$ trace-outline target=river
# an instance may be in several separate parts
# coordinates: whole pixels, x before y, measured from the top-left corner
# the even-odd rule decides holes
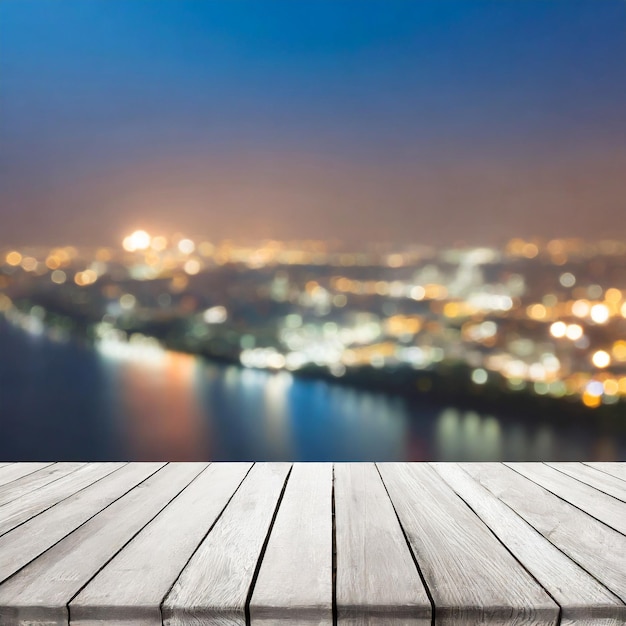
[[[191,355],[128,345],[95,347],[72,340],[51,339],[42,329],[26,330],[11,325],[0,317],[0,460],[173,460],[267,461],[284,460],[311,461],[449,461],[626,460],[626,442],[603,433],[593,427],[573,427],[563,431],[552,425],[527,422],[416,401],[309,379],[299,379],[286,372],[276,374],[207,362]]]

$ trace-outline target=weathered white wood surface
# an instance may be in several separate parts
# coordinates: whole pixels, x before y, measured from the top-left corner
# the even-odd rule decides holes
[[[561,626],[590,626],[626,623],[626,606],[619,599],[545,538],[509,507],[479,484],[464,471],[464,466],[450,463],[431,464],[439,474],[472,509],[520,562],[554,598],[562,609]]]
[[[4,485],[0,489],[0,505],[5,504],[15,499],[23,497],[28,493],[36,490],[63,477],[84,466],[84,463],[55,463],[28,475]]]
[[[78,527],[160,468],[164,463],[130,464],[110,473],[105,478],[30,519],[11,531],[0,537],[0,581],[3,581]]]
[[[70,604],[71,623],[81,626],[109,625],[118,626],[132,624],[144,626],[161,626],[162,622],[160,604],[197,547],[206,535],[250,469],[251,463],[226,463],[212,465],[205,470],[121,551],[89,583]]]
[[[116,553],[207,466],[202,463],[184,464],[169,464],[155,473],[140,485],[114,502],[18,572],[0,587],[0,607],[8,606],[12,607],[8,615],[0,608],[0,622],[4,626],[18,626],[24,623],[41,623],[62,626],[68,623],[67,604],[99,570]]]
[[[251,626],[271,626],[281,619],[288,619],[290,626],[332,626],[332,464],[298,464],[293,467],[267,546],[256,582],[250,605]],[[289,607],[288,613],[283,607]]]
[[[163,604],[164,625],[169,626],[188,626],[192,624],[212,625],[237,624],[244,626],[246,622],[245,613],[246,603],[260,555],[289,472],[291,468],[290,464],[262,464],[254,466],[222,515],[185,568]]]
[[[543,488],[505,466],[487,463],[463,464],[464,469],[482,485],[511,508],[552,543],[619,597],[622,601],[626,603],[626,537],[610,528],[574,506],[555,496]]]
[[[558,623],[559,607],[498,541],[483,523],[438,475],[432,467],[424,464],[382,464],[378,467],[434,601],[438,625],[491,623],[506,624],[550,625]]]
[[[621,533],[626,534],[626,515],[624,515],[624,503],[576,479],[566,475],[553,468],[541,463],[515,463],[506,465],[543,487],[547,490],[599,520]]]
[[[50,463],[20,463],[10,464],[0,468],[0,486],[7,484],[33,473],[45,467],[52,465],[51,461]]]
[[[431,604],[408,547],[403,532],[383,483],[374,464],[342,464],[334,465],[335,480],[334,485],[336,537],[336,595],[338,624],[342,626],[426,626],[431,624]]]
[[[626,482],[592,467],[579,463],[546,463],[551,467],[588,485],[602,492],[620,500],[626,503]]]
[[[123,467],[123,463],[112,464],[106,463],[93,463],[78,469],[70,475],[64,477],[44,487],[33,492],[27,493],[0,506],[0,536],[4,534],[28,520],[54,506],[65,499],[77,493],[82,489],[91,485],[104,477],[113,473]]]
[[[548,625],[573,626],[614,626],[626,624],[626,535],[615,529],[626,516],[621,465],[609,464],[337,464],[192,464],[158,463],[78,464],[0,464],[7,481],[0,488],[0,586],[0,626],[288,626],[368,626],[428,626],[434,613],[435,626]]]
[[[590,462],[585,464],[598,470],[618,478],[622,480],[626,481],[626,463],[606,462]]]

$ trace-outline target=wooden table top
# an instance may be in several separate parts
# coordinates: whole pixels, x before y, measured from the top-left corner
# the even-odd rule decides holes
[[[160,626],[291,625],[407,626],[412,625],[626,625],[626,464],[610,463],[430,463],[254,463],[157,463],[0,463],[0,625]]]

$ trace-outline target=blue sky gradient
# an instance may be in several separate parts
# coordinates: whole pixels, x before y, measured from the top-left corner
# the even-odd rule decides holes
[[[224,1],[193,0],[1,0],[0,13],[0,242],[113,243],[130,228],[197,233],[211,237],[307,237],[491,243],[515,236],[626,235],[618,219],[626,207],[626,3],[622,0],[419,0]]]

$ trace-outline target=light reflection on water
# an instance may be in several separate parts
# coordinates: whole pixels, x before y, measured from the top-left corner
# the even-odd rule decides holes
[[[297,378],[286,372],[276,374],[208,363],[189,355],[155,350],[153,346],[101,346],[99,350],[70,342],[60,343],[13,328],[0,320],[0,459],[18,460],[53,459],[111,460],[115,459],[365,461],[437,460],[444,461],[620,460],[626,457],[624,441],[581,427],[558,430],[550,424],[526,423],[477,412],[437,406],[314,380]]]

